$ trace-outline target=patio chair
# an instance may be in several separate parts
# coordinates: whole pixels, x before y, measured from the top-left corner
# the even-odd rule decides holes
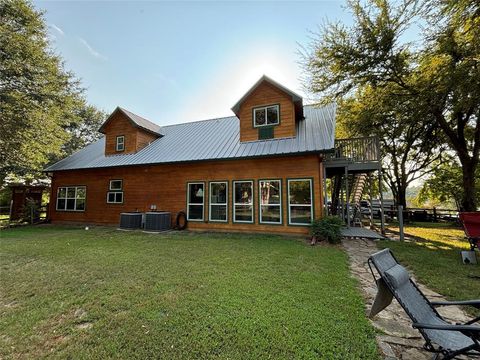
[[[480,250],[480,212],[463,212],[458,214],[462,222],[466,236],[469,240],[472,252],[476,248]]]
[[[457,356],[464,355],[475,357],[480,357],[480,326],[472,325],[480,320],[480,316],[464,324],[452,324],[444,320],[440,314],[436,311],[435,306],[463,305],[470,305],[480,309],[480,300],[446,302],[448,301],[430,302],[411,279],[406,269],[398,263],[391,251],[387,248],[370,256],[368,263],[378,287],[378,292],[370,313],[371,318],[388,306],[395,297],[412,321],[412,327],[419,330],[425,341],[424,349],[434,353],[434,359],[453,359]],[[372,264],[380,276],[378,280],[373,271]]]

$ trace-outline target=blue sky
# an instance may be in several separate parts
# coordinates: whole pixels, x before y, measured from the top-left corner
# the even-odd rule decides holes
[[[66,67],[82,79],[88,101],[109,113],[118,105],[162,125],[233,115],[230,109],[261,75],[265,74],[304,96],[301,82],[302,74],[298,52],[300,45],[308,44],[311,34],[324,19],[350,22],[350,16],[340,1],[288,2],[101,2],[35,1],[35,8],[45,10],[53,49],[65,59]]]

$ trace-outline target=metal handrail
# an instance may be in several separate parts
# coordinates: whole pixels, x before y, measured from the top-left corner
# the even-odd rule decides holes
[[[332,158],[346,158],[350,159],[355,162],[363,162],[380,161],[380,146],[378,137],[373,136],[371,137],[364,137],[345,139],[339,139],[335,140],[335,150]]]

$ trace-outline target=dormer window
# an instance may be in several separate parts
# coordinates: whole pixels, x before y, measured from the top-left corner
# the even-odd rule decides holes
[[[125,137],[122,135],[116,137],[116,150],[117,152],[121,152],[125,150]]]
[[[279,114],[279,105],[272,105],[268,106],[262,107],[257,107],[253,109],[253,117],[254,127],[258,127],[267,126],[277,125],[280,123]]]

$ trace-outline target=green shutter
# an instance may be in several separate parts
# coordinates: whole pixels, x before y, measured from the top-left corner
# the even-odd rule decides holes
[[[260,127],[258,130],[258,139],[260,140],[273,139],[274,137],[274,127],[272,126],[268,126],[270,127]]]

